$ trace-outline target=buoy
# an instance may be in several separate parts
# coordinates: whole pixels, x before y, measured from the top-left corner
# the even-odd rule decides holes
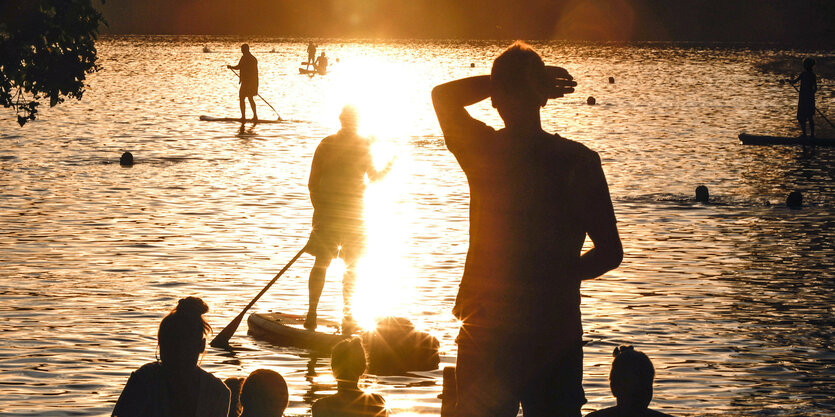
[[[803,200],[802,195],[799,191],[793,191],[787,196],[786,201],[786,206],[793,209],[797,209],[801,208],[803,204]]]
[[[708,188],[704,185],[700,185],[696,187],[695,192],[695,200],[699,202],[706,203],[709,201],[709,192]]]
[[[608,80],[610,84],[614,84],[615,82],[615,81],[614,77],[609,76]]]
[[[125,152],[121,155],[120,160],[120,165],[125,166],[131,166],[134,164],[134,160],[133,155],[129,152]]]
[[[596,104],[596,100],[593,96],[589,96],[587,100],[587,104],[590,105],[594,105]]]
[[[470,65],[471,68],[474,68],[475,66],[474,62],[473,64],[472,62]]]

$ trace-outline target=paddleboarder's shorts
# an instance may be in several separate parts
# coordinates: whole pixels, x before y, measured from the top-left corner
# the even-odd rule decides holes
[[[814,96],[809,96],[801,95],[798,102],[797,117],[798,121],[802,121],[801,122],[812,119],[814,115],[815,103]]]
[[[252,83],[242,83],[240,87],[239,93],[239,97],[243,98],[246,97],[253,97],[258,95],[258,82]]]
[[[322,224],[315,226],[311,234],[305,249],[306,252],[316,257],[336,258],[338,254],[343,260],[357,259],[364,249],[365,244],[365,240],[364,226],[362,222],[344,222],[337,224]]]
[[[581,416],[581,408],[586,401],[582,384],[582,371],[583,357],[581,341],[566,343],[566,347],[558,347],[553,336],[530,332],[526,334],[511,334],[488,329],[474,329],[463,326],[456,340],[459,346],[456,369],[457,402],[455,416],[460,417],[516,417],[521,403],[525,416]]]

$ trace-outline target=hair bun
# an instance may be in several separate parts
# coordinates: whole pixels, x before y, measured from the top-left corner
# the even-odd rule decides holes
[[[635,348],[631,345],[621,345],[617,347],[616,347],[613,352],[613,357],[616,357],[621,354],[627,351],[633,351]]]
[[[193,315],[200,316],[208,311],[209,309],[208,305],[200,298],[190,296],[185,298],[180,299],[176,308],[174,312],[186,315]]]

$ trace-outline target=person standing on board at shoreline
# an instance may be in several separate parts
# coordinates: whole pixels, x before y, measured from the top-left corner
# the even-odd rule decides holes
[[[564,68],[545,66],[539,54],[524,42],[516,42],[495,59],[491,74],[461,79],[436,86],[432,92],[433,104],[448,147],[466,174],[470,191],[470,244],[453,314],[463,322],[458,337],[456,416],[516,416],[521,402],[525,416],[580,416],[581,405],[586,402],[582,385],[582,330],[580,312],[580,281],[597,277],[621,264],[623,253],[610,196],[599,155],[581,144],[543,131],[539,111],[549,100],[574,91],[575,82]],[[465,107],[489,98],[506,125],[498,131],[471,117]],[[595,247],[581,254],[586,234]]]
[[[787,81],[793,84],[800,81],[797,115],[798,122],[802,131],[802,136],[806,137],[806,121],[809,123],[811,137],[815,138],[814,112],[815,114],[815,95],[817,88],[816,76],[813,70],[815,64],[815,60],[811,58],[804,58],[803,63],[804,70],[797,78]]]
[[[381,179],[392,167],[392,161],[381,171],[377,171],[373,166],[369,139],[358,135],[358,112],[353,106],[345,106],[339,116],[342,128],[337,134],[326,137],[317,147],[313,159],[308,186],[314,211],[312,223],[313,229],[305,250],[316,258],[309,279],[309,308],[304,325],[307,330],[315,330],[317,323],[317,307],[323,288],[327,270],[333,258],[340,254],[346,266],[343,278],[343,334],[351,334],[356,325],[352,317],[351,306],[355,276],[355,265],[365,246],[365,227],[363,219],[363,203],[366,175],[371,182]]]
[[[310,41],[307,47],[308,58],[306,64],[306,68],[309,68],[309,66],[314,64],[315,63],[316,55],[316,49],[317,47],[315,43],[311,42]]]
[[[240,70],[240,86],[239,95],[241,115],[241,120],[246,120],[245,113],[245,99],[248,98],[253,114],[253,120],[258,120],[254,97],[258,95],[258,67],[257,60],[250,52],[248,43],[241,46],[242,56],[236,66],[227,65],[227,69]]]

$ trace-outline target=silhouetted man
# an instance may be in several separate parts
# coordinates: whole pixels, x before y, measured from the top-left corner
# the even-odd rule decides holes
[[[307,47],[308,58],[306,63],[307,67],[314,64],[315,63],[316,55],[316,45],[312,42],[310,42]]]
[[[815,114],[815,94],[817,90],[817,85],[816,76],[813,70],[815,64],[815,60],[811,58],[804,58],[803,63],[804,70],[797,78],[788,81],[793,84],[800,81],[797,115],[798,122],[802,131],[802,136],[806,136],[806,122],[808,121],[810,129],[811,137],[815,137],[814,112]]]
[[[316,149],[312,163],[308,186],[314,211],[312,224],[313,229],[305,251],[316,257],[309,281],[309,307],[304,327],[313,331],[317,324],[317,307],[323,288],[327,269],[333,258],[340,254],[347,268],[343,277],[343,333],[350,334],[355,326],[351,313],[351,302],[355,277],[355,264],[364,249],[365,239],[365,228],[363,218],[363,203],[366,175],[372,182],[381,178],[391,169],[391,161],[383,171],[375,171],[370,151],[370,140],[357,134],[358,118],[356,109],[347,105],[340,114],[341,129],[337,134],[324,138]]]
[[[253,120],[258,120],[254,97],[258,95],[258,68],[257,59],[250,53],[248,43],[241,46],[242,55],[237,66],[227,65],[227,68],[240,70],[240,86],[239,95],[241,115],[241,120],[246,120],[245,113],[245,99],[248,98],[253,114]]]
[[[432,91],[433,104],[449,150],[453,153],[467,177],[470,190],[470,245],[453,314],[463,322],[458,337],[456,416],[516,416],[521,402],[525,416],[580,416],[581,405],[586,402],[582,386],[582,333],[580,311],[580,281],[596,277],[618,266],[623,254],[611,200],[599,156],[581,144],[542,130],[539,112],[549,98],[557,98],[574,91],[572,77],[562,68],[545,66],[540,56],[527,45],[518,41],[495,59],[491,75],[467,78],[439,85]],[[471,117],[465,107],[490,97],[506,127],[498,131]],[[591,238],[594,248],[581,254],[586,234]]]

